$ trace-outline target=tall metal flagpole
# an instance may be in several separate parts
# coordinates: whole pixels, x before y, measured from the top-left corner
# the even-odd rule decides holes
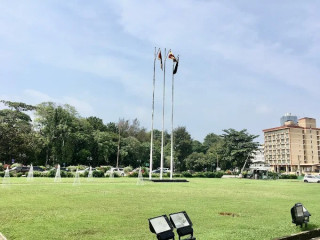
[[[164,151],[164,118],[165,100],[165,76],[166,62],[167,56],[166,51],[166,47],[164,53],[164,70],[163,87],[163,100],[162,123],[162,132],[161,149],[161,153],[160,170],[160,180],[162,180],[163,171],[163,167]]]
[[[153,91],[152,108],[152,116],[151,133],[150,150],[150,163],[149,168],[150,166],[149,173],[149,177],[150,181],[152,179],[152,175],[153,159],[153,136],[154,118],[154,105],[155,87],[155,74],[156,56],[156,48],[155,46],[154,57],[154,64],[153,81]]]
[[[170,179],[172,179],[173,175],[173,118],[174,102],[174,76],[173,72],[174,70],[174,62],[173,60],[172,77],[172,103],[171,120],[171,149],[170,166]]]

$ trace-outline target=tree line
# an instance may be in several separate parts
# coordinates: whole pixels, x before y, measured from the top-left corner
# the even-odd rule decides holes
[[[72,165],[86,165],[99,166],[104,165],[117,166],[130,166],[134,168],[140,166],[148,166],[150,155],[150,143],[151,133],[141,126],[138,119],[130,120],[121,119],[117,122],[110,122],[106,124],[100,118],[93,116],[86,118],[81,117],[75,108],[67,104],[61,105],[51,102],[44,102],[35,106],[20,102],[15,102],[0,100],[7,108],[0,110],[0,162],[9,164],[13,162],[17,163],[50,166],[58,164],[67,166]],[[223,134],[208,133],[203,142],[192,139],[185,126],[181,126],[174,129],[173,133],[174,143],[174,166],[177,171],[191,170],[198,171],[210,171],[218,167],[224,170],[228,169],[241,168],[249,155],[249,160],[253,151],[257,150],[259,143],[254,141],[258,136],[249,134],[246,129],[238,131],[232,128],[223,130]],[[161,131],[154,130],[153,164],[155,169],[160,166],[161,144]],[[165,161],[164,166],[169,168],[170,156],[170,133],[164,132],[165,144],[164,149]],[[30,118],[31,112],[34,119]]]

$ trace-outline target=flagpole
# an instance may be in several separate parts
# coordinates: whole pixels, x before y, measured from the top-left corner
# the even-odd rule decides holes
[[[173,75],[174,67],[174,62],[173,60],[172,75],[172,103],[171,120],[171,149],[170,166],[170,179],[174,178],[173,177],[173,118],[174,102],[174,73]]]
[[[154,118],[154,105],[155,87],[155,74],[156,56],[156,48],[155,46],[154,56],[154,60],[153,83],[153,90],[152,107],[152,115],[151,132],[150,150],[150,158],[149,173],[149,177],[150,181],[152,179],[152,175],[153,159],[153,136]]]
[[[165,76],[166,60],[167,56],[166,52],[166,48],[165,47],[164,62],[164,69],[163,86],[163,100],[162,117],[162,132],[161,149],[161,153],[160,170],[160,180],[162,180],[163,173],[163,169],[164,151],[164,119],[165,101]]]

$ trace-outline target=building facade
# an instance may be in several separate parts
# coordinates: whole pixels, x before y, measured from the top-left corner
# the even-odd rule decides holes
[[[266,163],[269,163],[272,171],[279,172],[283,171],[289,173],[295,173],[299,174],[304,173],[319,172],[320,166],[320,128],[316,128],[316,120],[312,118],[302,118],[296,123],[293,121],[286,121],[283,126],[263,130],[264,134],[264,154]]]

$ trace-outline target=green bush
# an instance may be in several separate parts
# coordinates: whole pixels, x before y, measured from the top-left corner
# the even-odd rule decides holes
[[[180,178],[181,176],[181,174],[179,173],[174,173],[173,176],[175,178]]]
[[[278,179],[279,178],[279,174],[275,172],[268,172],[268,177],[272,179]]]
[[[206,172],[204,173],[205,177],[210,178],[215,178],[216,176],[214,172]]]
[[[78,165],[76,166],[68,166],[67,169],[72,172],[76,172],[77,168],[79,170],[83,170],[87,168],[87,166],[83,165]]]
[[[296,179],[299,177],[297,175],[291,174],[283,174],[278,178],[283,179]]]
[[[60,176],[64,178],[70,177],[74,177],[74,175],[70,172],[64,171],[60,171]]]
[[[192,175],[193,177],[202,178],[206,177],[205,174],[206,173],[201,172],[197,172]]]
[[[17,172],[15,176],[18,177],[20,177],[25,174],[21,172],[18,173]]]
[[[138,172],[135,172],[129,175],[127,176],[130,177],[138,177]]]
[[[142,167],[143,174],[147,174],[149,177],[149,171],[147,167]]]
[[[142,176],[145,177],[149,177],[149,172],[145,171],[146,172],[143,172]]]
[[[104,173],[105,173],[109,170],[110,170],[112,166],[101,166],[95,169],[102,171]]]
[[[130,172],[134,169],[130,166],[128,166],[124,168],[124,173],[128,175],[129,173]]]
[[[56,171],[55,169],[51,169],[47,174],[47,177],[55,177]]]
[[[4,177],[5,173],[3,171],[1,172],[0,173],[0,177]]]
[[[95,177],[99,178],[104,177],[104,173],[105,172],[96,170],[92,172],[94,173],[93,174],[92,173],[93,177]]]
[[[48,172],[41,172],[40,175],[40,177],[49,177],[48,174]]]
[[[187,171],[184,172],[183,172],[180,174],[184,177],[190,178],[194,176],[189,172]]]
[[[1,171],[5,170],[3,169],[3,165],[4,164],[0,163],[0,171]]]
[[[213,172],[215,173],[215,178],[221,178],[224,174],[224,172],[222,171]]]
[[[33,173],[33,177],[41,177],[41,172],[37,171],[34,171]]]

